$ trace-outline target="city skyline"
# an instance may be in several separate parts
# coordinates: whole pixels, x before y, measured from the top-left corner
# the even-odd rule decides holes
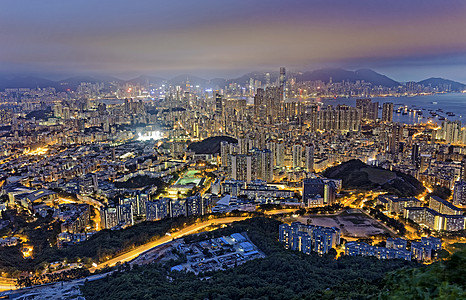
[[[250,71],[271,71],[283,65],[291,71],[303,71],[331,67],[340,67],[348,69],[370,68],[401,81],[420,80],[430,77],[440,77],[465,82],[466,76],[463,71],[466,61],[465,31],[457,29],[466,27],[466,5],[461,1],[421,1],[377,3],[370,1],[357,1],[350,4],[344,1],[295,1],[283,3],[273,1],[248,3],[203,1],[192,2],[186,1],[173,4],[139,1],[131,6],[122,1],[76,2],[18,3],[6,0],[0,13],[1,37],[5,44],[0,51],[0,75],[29,74],[47,76],[56,79],[79,74],[105,74],[128,78],[142,74],[166,77],[187,73],[209,78],[239,76]]]
[[[143,0],[19,1],[4,0],[0,5],[0,228],[0,299],[84,299],[88,300],[153,299],[465,299],[466,281],[462,275],[466,267],[466,78],[466,0],[337,0],[243,1],[183,0],[168,2]]]

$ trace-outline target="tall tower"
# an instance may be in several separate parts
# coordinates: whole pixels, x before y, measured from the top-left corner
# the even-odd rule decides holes
[[[276,144],[276,148],[275,157],[276,166],[280,167],[284,167],[285,157],[285,144],[282,142],[280,142]]]
[[[387,103],[383,103],[382,117],[382,121],[385,122],[392,122],[393,120],[393,103],[389,102],[385,102]]]
[[[414,145],[413,143],[411,155],[412,164],[416,166],[416,168],[418,168],[420,167],[420,163],[419,159],[420,155],[419,150],[419,144],[415,143]]]
[[[305,157],[306,161],[305,164],[305,168],[307,172],[313,172],[314,168],[314,146],[312,145],[308,145],[310,146],[306,146],[305,151]]]
[[[264,101],[265,93],[264,89],[260,88],[258,88],[255,96],[254,97],[254,111],[255,117],[256,119],[260,119],[264,117],[265,113],[264,108]]]
[[[216,93],[215,96],[215,113],[218,118],[222,118],[221,117],[223,113],[223,102],[222,95],[221,95],[218,93]]]
[[[270,86],[270,84],[271,78],[270,73],[265,73],[265,85],[266,87]]]
[[[261,164],[260,166],[261,170],[261,179],[266,181],[269,182],[273,181],[273,154],[271,150],[267,149],[261,151],[260,156],[261,154],[261,160],[260,158]]]
[[[293,146],[292,151],[292,165],[293,169],[300,167],[301,167],[302,157],[302,146],[298,144],[297,144]]]
[[[390,153],[395,154],[397,154],[399,151],[399,147],[401,140],[402,142],[403,134],[403,126],[399,125],[400,124],[396,124],[392,127],[391,132],[391,136],[389,142],[389,149]]]
[[[286,72],[285,67],[280,67],[279,82],[279,86],[281,90],[282,95],[281,99],[282,101],[285,100],[286,84]]]
[[[465,181],[466,183],[466,156],[464,156],[462,160],[461,167],[461,180]]]
[[[368,98],[366,99],[356,99],[356,108],[360,110],[361,112],[361,118],[362,120],[377,121],[378,115],[378,102],[372,102],[370,98],[369,100]]]

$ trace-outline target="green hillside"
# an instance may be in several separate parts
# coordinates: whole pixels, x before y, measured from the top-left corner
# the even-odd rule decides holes
[[[387,277],[384,288],[381,293],[379,299],[393,300],[398,299],[411,299],[415,300],[430,299],[466,299],[466,279],[465,275],[466,265],[466,249],[462,249],[443,261],[436,262],[418,269],[408,269],[390,273]]]
[[[237,140],[233,138],[226,136],[217,136],[215,137],[210,137],[204,140],[199,142],[191,143],[188,147],[189,150],[193,151],[197,154],[211,154],[220,153],[220,144],[223,140],[229,143],[237,143]]]
[[[263,259],[256,259],[225,271],[215,271],[197,276],[192,273],[178,272],[169,272],[169,268],[157,264],[133,267],[130,271],[130,267],[122,266],[120,270],[103,279],[86,283],[82,290],[87,300],[126,299],[262,299],[361,299],[374,298],[383,287],[383,278],[388,272],[408,267],[416,267],[418,264],[401,260],[379,260],[373,257],[350,257],[344,256],[336,260],[332,254],[320,256],[316,254],[307,255],[296,251],[286,250],[278,240],[278,226],[280,222],[273,219],[261,218],[252,218],[213,232],[204,233],[201,237],[192,237],[190,241],[209,238],[246,231],[251,241],[268,256]]]
[[[351,160],[337,166],[329,168],[323,172],[323,176],[335,179],[341,179],[343,188],[348,189],[373,190],[381,190],[400,196],[408,197],[411,196],[415,196],[423,192],[425,189],[422,184],[418,180],[411,176],[397,171],[391,171],[384,169],[370,166],[359,160]]]

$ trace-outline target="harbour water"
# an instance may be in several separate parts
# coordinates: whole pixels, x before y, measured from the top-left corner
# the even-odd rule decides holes
[[[435,123],[441,124],[444,119],[453,121],[458,120],[462,121],[463,126],[466,125],[466,93],[449,93],[447,94],[438,94],[421,96],[405,97],[373,97],[372,100],[379,103],[380,107],[384,102],[392,102],[396,111],[399,107],[407,108],[400,111],[400,113],[394,112],[393,117],[394,122],[400,122],[410,124],[426,123],[430,120]],[[337,98],[335,99],[326,99],[318,100],[325,105],[333,105],[344,104],[355,107],[356,103],[356,98]],[[431,112],[437,114],[437,116],[432,116]],[[379,115],[381,118],[381,110],[379,110]],[[417,113],[420,110],[422,114]]]

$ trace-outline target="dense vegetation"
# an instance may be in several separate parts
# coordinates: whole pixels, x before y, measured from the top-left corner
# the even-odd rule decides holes
[[[25,119],[30,119],[34,118],[37,120],[46,120],[47,118],[52,116],[51,110],[50,108],[46,110],[40,110],[32,111],[26,115]]]
[[[36,254],[43,253],[46,249],[50,248],[50,244],[55,244],[57,235],[60,231],[60,226],[58,222],[54,222],[51,214],[44,218],[40,217],[34,220],[31,220],[13,210],[8,210],[3,212],[2,213],[3,219],[10,220],[10,225],[0,230],[0,236],[9,236],[14,234],[23,236],[29,241],[26,243],[32,246],[34,255]],[[24,245],[20,244],[13,247],[0,247],[0,271],[13,276],[18,275],[20,271],[26,271],[33,270],[37,267],[39,263],[33,259],[24,259],[21,250]]]
[[[397,171],[391,171],[376,167],[372,167],[359,160],[351,160],[334,167],[329,168],[322,173],[326,177],[336,179],[341,179],[343,188],[348,189],[371,190],[375,190],[379,189],[403,197],[415,196],[423,192],[425,188],[423,186],[418,180],[411,176]]]
[[[130,270],[129,266],[122,266],[120,270],[101,280],[86,283],[82,289],[87,300],[124,299],[361,299],[377,295],[382,287],[382,280],[387,272],[406,267],[416,266],[417,264],[399,260],[382,261],[372,257],[342,257],[335,261],[333,254],[321,256],[316,254],[308,255],[284,249],[278,241],[278,226],[280,222],[273,219],[255,218],[238,222],[226,228],[187,238],[186,241],[197,241],[217,236],[246,231],[252,242],[267,254],[266,259],[256,259],[232,269],[202,274],[198,277],[191,273],[177,272],[169,272],[168,268],[159,265],[135,266]]]
[[[114,184],[116,188],[126,188],[130,189],[141,188],[147,186],[157,186],[158,190],[166,186],[166,183],[164,182],[159,178],[154,178],[149,176],[145,176],[139,175],[126,180],[128,181],[120,182],[114,182]]]
[[[220,144],[223,140],[229,143],[237,143],[237,140],[233,138],[226,136],[217,136],[215,137],[210,137],[199,142],[191,143],[188,147],[189,150],[193,151],[198,154],[211,154],[220,153]]]
[[[418,269],[410,269],[402,270],[391,273],[387,277],[384,288],[380,296],[381,299],[410,299],[414,300],[431,299],[466,299],[466,279],[465,275],[466,265],[466,249],[462,249],[443,261],[436,262]]]
[[[148,221],[140,223],[128,228],[120,230],[103,230],[98,232],[88,240],[76,245],[66,248],[59,249],[54,245],[56,241],[54,239],[60,230],[59,224],[55,222],[50,225],[50,218],[40,218],[34,222],[28,223],[20,218],[15,218],[16,222],[21,222],[13,228],[21,228],[21,233],[27,236],[34,248],[33,254],[33,258],[28,259],[24,259],[21,253],[21,246],[9,247],[0,247],[0,271],[15,276],[19,275],[20,271],[33,271],[43,269],[48,263],[65,260],[69,262],[81,262],[88,266],[94,261],[104,261],[109,258],[160,237],[164,235],[172,229],[180,228],[186,225],[192,224],[198,220],[208,219],[208,215],[200,217],[187,217],[169,218],[153,222]]]
[[[432,192],[427,195],[428,196],[437,196],[443,199],[448,199],[451,195],[451,191],[450,189],[439,185],[435,185],[433,188]]]

